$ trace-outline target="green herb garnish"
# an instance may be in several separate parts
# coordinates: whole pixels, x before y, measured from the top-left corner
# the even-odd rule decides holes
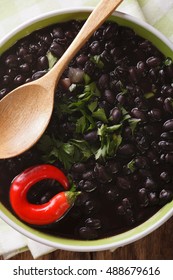
[[[101,59],[100,55],[94,55],[96,56],[91,56],[90,59],[99,69],[103,69],[104,65],[104,64],[101,60]]]
[[[52,69],[56,62],[57,62],[58,58],[53,55],[50,51],[48,51],[46,57],[47,55],[48,60],[49,70]]]
[[[127,164],[127,168],[133,173],[136,169],[135,164],[135,160],[133,159]]]
[[[149,93],[145,93],[144,96],[146,99],[150,99],[150,98],[154,97],[154,92],[147,92]]]
[[[173,60],[169,57],[167,57],[164,62],[165,67],[166,66],[169,66],[173,64]]]
[[[98,130],[98,134],[100,138],[100,142],[101,144],[100,148],[96,151],[95,156],[96,160],[100,158],[100,157],[104,158],[108,156],[113,156],[115,155],[118,148],[122,141],[122,137],[120,133],[114,133],[117,131],[121,128],[122,125],[120,124],[118,125],[116,125],[108,127],[107,125],[102,125]]]

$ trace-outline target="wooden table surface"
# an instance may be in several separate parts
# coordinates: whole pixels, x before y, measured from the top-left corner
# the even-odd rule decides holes
[[[173,260],[173,217],[159,228],[155,231],[146,237],[133,243],[123,247],[119,248],[113,252],[107,251],[79,253],[81,252],[73,252],[58,250],[54,252],[39,258],[39,260],[59,260],[57,259],[64,260],[132,260],[130,259],[137,260]],[[29,252],[25,252],[15,256],[10,260],[33,260],[32,256]]]

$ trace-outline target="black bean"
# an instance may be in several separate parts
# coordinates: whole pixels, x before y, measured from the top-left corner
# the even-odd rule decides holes
[[[169,202],[173,199],[173,195],[172,191],[171,191],[167,189],[162,189],[159,195],[160,204],[163,205],[164,205]]]
[[[52,195],[50,192],[46,192],[41,198],[40,200],[40,204],[42,204],[46,203],[51,199]]]
[[[142,168],[140,170],[139,168],[139,173],[144,179],[152,177],[151,174],[150,170]]]
[[[123,198],[122,201],[122,205],[124,208],[124,209],[128,210],[126,209],[131,209],[132,207],[132,205],[129,199],[127,198]]]
[[[19,66],[18,65],[18,59],[16,55],[10,55],[6,58],[5,62],[7,66],[11,68]]]
[[[164,140],[173,140],[173,131],[168,131],[170,132],[164,132],[159,136]]]
[[[17,75],[14,79],[14,84],[18,86],[23,84],[25,80],[25,77],[22,75],[21,74]]]
[[[173,142],[164,141],[160,141],[158,144],[161,149],[161,150],[171,152],[173,151]]]
[[[95,131],[91,131],[85,134],[84,135],[84,139],[89,142],[92,143],[97,142],[98,138],[98,136],[97,131],[93,130]]]
[[[67,30],[66,32],[65,30],[65,35],[70,42],[73,40],[75,35],[73,31],[71,30]]]
[[[101,53],[100,58],[101,56],[101,61],[106,65],[111,65],[112,59],[112,58],[108,51],[106,50],[105,50]]]
[[[61,57],[63,55],[64,51],[64,50],[63,46],[59,44],[55,41],[54,40],[50,47],[50,49],[51,53],[57,57]]]
[[[162,180],[167,183],[169,183],[171,180],[170,174],[166,171],[163,171],[160,175],[161,180]]]
[[[87,171],[82,174],[82,178],[85,180],[90,180],[94,178],[95,176],[95,175],[93,170],[89,170]]]
[[[115,47],[113,47],[110,52],[110,53],[113,57],[113,58],[116,62],[117,58],[119,58],[121,54],[121,51],[119,47],[117,46]]]
[[[161,96],[157,98],[156,97],[156,102],[160,105],[162,106],[164,102],[164,98],[165,97]]]
[[[42,56],[38,58],[37,62],[37,66],[38,70],[41,70],[48,69],[49,65],[47,56]]]
[[[84,173],[86,170],[86,165],[83,163],[75,163],[72,167],[72,171],[76,173]]]
[[[137,67],[136,65],[138,73],[144,73],[145,69],[146,71],[146,66],[145,62],[141,61],[140,60],[137,64]]]
[[[145,113],[137,108],[133,108],[131,111],[131,114],[134,118],[141,119],[141,121],[146,122],[146,118]]]
[[[138,139],[136,139],[138,148],[139,148],[141,152],[144,152],[149,149],[150,145],[150,144],[145,136],[142,137]]]
[[[103,32],[103,28],[99,28],[99,29],[95,31],[93,36],[94,36],[95,39],[102,40]]]
[[[93,62],[89,60],[87,61],[86,62],[84,68],[84,72],[89,75],[89,76],[93,74],[95,70],[95,66]]]
[[[63,29],[60,27],[55,27],[54,29],[53,27],[52,33],[54,38],[64,38],[65,35]]]
[[[131,184],[129,180],[127,178],[123,177],[117,177],[117,184],[120,189],[126,190],[130,190],[131,188]]]
[[[2,81],[3,85],[7,85],[8,86],[12,80],[10,76],[8,75],[4,75],[2,79]]]
[[[94,169],[94,171],[96,175],[96,179],[100,182],[104,183],[112,181],[112,179],[106,168],[105,166],[104,168],[104,166],[97,163]]]
[[[40,38],[42,42],[43,42],[47,45],[51,45],[52,41],[52,37],[51,34],[47,33],[48,34],[44,33],[46,34],[41,34]]]
[[[22,73],[26,73],[30,71],[30,67],[28,63],[24,63],[20,65],[20,69]]]
[[[84,192],[81,192],[79,196],[77,196],[75,203],[75,205],[80,206],[84,206],[87,201],[89,200],[89,196],[88,193]]]
[[[149,202],[149,204],[153,206],[154,205],[158,205],[159,201],[159,198],[157,193],[155,192],[149,192],[148,196]]]
[[[160,69],[158,74],[158,78],[161,83],[165,83],[166,78],[165,71],[162,69]]]
[[[145,188],[141,188],[143,189],[139,189],[138,194],[139,202],[141,207],[147,207],[149,203],[149,202],[146,190]]]
[[[126,211],[122,205],[119,205],[116,210],[116,211],[118,215],[123,216],[126,214]]]
[[[119,93],[116,97],[116,98],[120,105],[124,105],[126,101],[126,98],[123,94]]]
[[[153,57],[149,57],[146,62],[149,67],[156,67],[160,65],[160,59],[157,57],[151,56]]]
[[[156,153],[160,153],[160,148],[157,141],[152,141],[151,144],[151,146]]]
[[[85,181],[83,185],[82,190],[89,193],[94,191],[95,189],[96,191],[97,186],[95,182],[91,181],[87,180],[89,181]]]
[[[173,153],[168,153],[165,155],[165,159],[166,163],[173,164]]]
[[[158,71],[155,69],[150,69],[149,71],[149,75],[151,78],[153,82],[157,82],[158,78]]]
[[[129,76],[131,80],[131,81],[136,83],[138,79],[138,73],[136,69],[136,67],[130,67],[129,70]]]
[[[166,67],[166,71],[167,75],[171,78],[173,78],[173,64],[170,65]]]
[[[132,210],[133,209],[127,209],[125,214],[125,218],[126,224],[130,226],[134,224],[135,223],[134,214]]]
[[[35,42],[31,43],[30,42],[29,48],[29,52],[35,56],[37,55],[40,48],[41,47],[37,44],[39,43],[33,43]]]
[[[86,226],[88,227],[81,227],[79,230],[79,235],[82,239],[86,240],[90,240],[95,239],[99,236],[98,235],[97,231],[93,228]]]
[[[129,144],[123,144],[125,145],[121,145],[118,150],[119,154],[125,156],[130,157],[128,156],[133,156],[135,154],[135,150],[136,150],[134,146],[135,145]]]
[[[28,54],[28,50],[27,47],[21,47],[23,46],[19,47],[17,54],[21,57],[23,57],[27,55]]]
[[[149,166],[148,159],[146,157],[142,156],[139,156],[135,158],[135,167],[140,168],[148,168]]]
[[[26,54],[23,58],[24,62],[29,63],[27,64],[32,64],[33,60],[33,58],[32,54]]]
[[[154,126],[149,124],[144,126],[144,130],[146,133],[148,135],[152,137],[156,135],[156,130]]]
[[[92,55],[96,55],[100,54],[101,50],[101,47],[99,41],[94,41],[90,44],[89,48],[90,46],[90,51]]]
[[[157,187],[156,183],[155,182],[152,178],[147,178],[145,182],[145,187],[147,190],[152,191],[156,189]]]
[[[41,77],[47,73],[47,71],[45,70],[41,70],[43,71],[38,71],[33,74],[32,76],[32,80],[35,80]]]
[[[124,128],[123,134],[123,138],[131,141],[133,138],[132,131],[131,127],[128,126]]]
[[[173,99],[171,97],[167,97],[164,101],[164,102],[163,106],[165,111],[168,113],[172,113],[173,111]]]
[[[89,200],[85,202],[84,208],[84,212],[86,215],[93,214],[97,212],[97,208],[95,202],[93,200]]]
[[[167,120],[163,125],[163,129],[166,131],[170,131],[173,130],[173,119],[171,119]]]
[[[120,168],[118,163],[113,160],[111,160],[107,162],[107,166],[112,174],[117,174],[118,173]]]
[[[104,91],[103,95],[103,99],[107,101],[109,104],[114,104],[114,103],[116,99],[116,95],[110,90],[108,89]]]
[[[88,56],[83,54],[80,54],[76,59],[77,64],[80,65],[84,66],[85,64],[88,60]]]
[[[139,84],[141,88],[145,93],[150,92],[152,92],[152,87],[153,83],[150,77],[149,76],[145,76],[145,78],[141,79]]]
[[[122,116],[122,114],[119,108],[116,107],[112,109],[110,113],[110,120],[111,120],[113,124],[118,124],[119,123]]]
[[[8,70],[6,72],[7,76],[8,74],[10,78],[13,79],[15,78],[16,75],[17,77],[18,73],[17,69],[13,68],[8,68]]]
[[[100,229],[102,227],[100,219],[92,218],[88,218],[85,222],[86,226],[87,226],[94,229]]]
[[[4,96],[5,98],[5,96],[8,92],[7,88],[4,88],[0,90],[0,98],[1,100]]]
[[[105,89],[109,88],[109,78],[108,74],[102,74],[100,78],[99,79],[98,83],[99,87],[101,90],[105,90]]]
[[[160,121],[162,118],[162,113],[160,109],[154,108],[149,112],[148,113],[148,114],[152,121]]]
[[[107,43],[106,41],[105,48],[106,50],[110,51],[111,55],[112,55],[112,54],[111,50],[114,49],[115,45],[114,42],[110,41],[108,41]]]
[[[110,201],[116,201],[117,200],[119,196],[119,192],[117,188],[115,187],[109,187],[106,191],[105,195],[106,199],[108,199]]]
[[[118,30],[118,25],[114,24],[116,25],[113,25],[109,24],[105,29],[104,27],[103,34],[104,39],[110,39],[117,34]]]

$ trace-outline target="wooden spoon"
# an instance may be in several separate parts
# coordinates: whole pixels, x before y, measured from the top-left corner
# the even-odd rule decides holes
[[[123,0],[102,0],[90,15],[80,31],[65,53],[58,61],[54,67],[44,76],[39,79],[27,84],[22,85],[11,92],[0,101],[0,157],[1,159],[15,156],[20,154],[28,149],[35,144],[44,132],[50,120],[52,113],[54,102],[54,96],[55,88],[63,72],[68,64],[74,56],[86,42],[93,33],[117,7]]]

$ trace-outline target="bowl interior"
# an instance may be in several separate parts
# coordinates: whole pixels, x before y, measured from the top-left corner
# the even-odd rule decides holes
[[[1,202],[0,205],[0,217],[6,221],[10,225],[17,230],[28,237],[47,245],[69,250],[78,251],[95,251],[107,249],[124,245],[141,238],[155,229],[165,222],[173,213],[173,201],[166,205],[148,220],[142,224],[133,229],[118,235],[112,237],[91,241],[82,241],[63,238],[49,235],[32,228],[23,223],[7,210]],[[91,10],[92,9],[76,9],[74,10],[69,10],[58,12],[49,13],[39,18],[32,20],[32,21],[22,25],[4,38],[0,44],[0,55],[17,41],[21,38],[29,34],[35,30],[59,22],[67,21],[71,19],[86,19]],[[136,33],[152,42],[165,56],[173,58],[173,46],[163,35],[150,26],[130,16],[117,12],[109,18],[121,25],[131,27]]]

